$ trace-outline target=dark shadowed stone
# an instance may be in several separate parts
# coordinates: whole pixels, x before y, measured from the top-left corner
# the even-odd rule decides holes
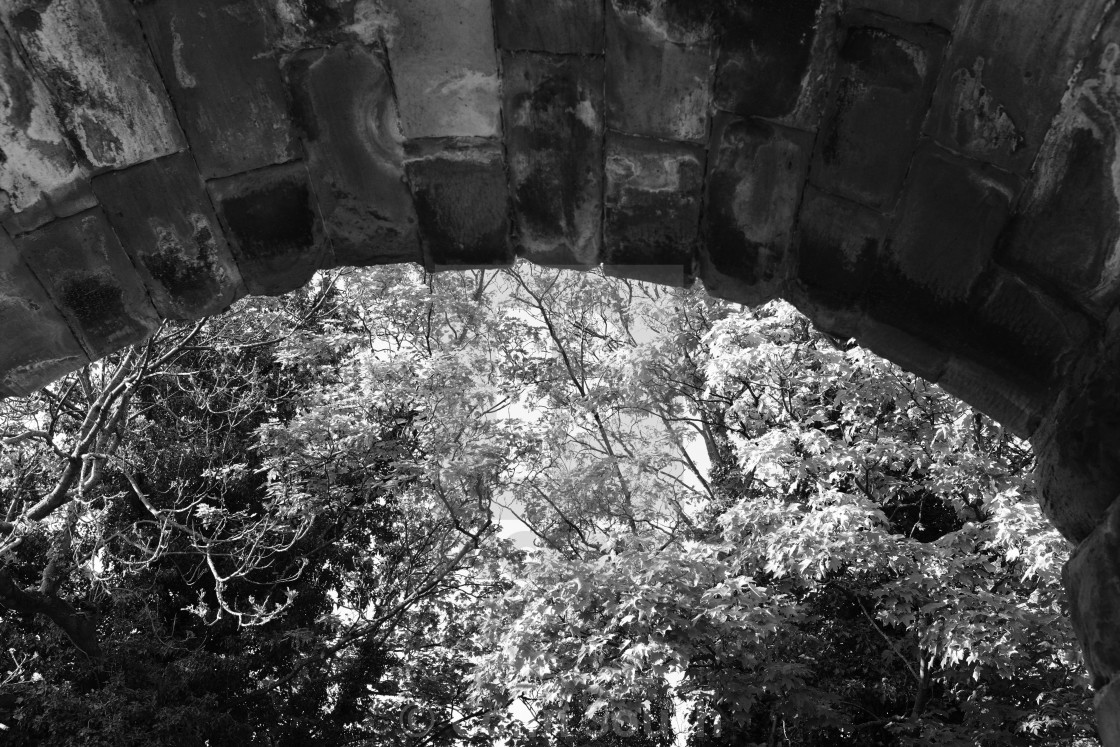
[[[614,6],[620,0],[613,0],[607,6],[606,98],[608,127],[624,133],[683,141],[702,142],[707,137],[713,48],[711,42],[705,41],[684,45],[671,42],[654,24],[645,22],[643,14],[619,10]]]
[[[56,220],[44,227],[14,239],[19,251],[79,338],[92,361],[120,348],[144,340],[161,322],[150,300],[145,287],[100,209],[94,209],[73,217]]]
[[[409,143],[406,171],[411,182],[425,254],[425,265],[433,271],[511,266],[514,258],[508,239],[508,195],[501,148],[496,143],[471,141],[414,141]]]
[[[812,134],[763,122],[724,115],[717,119],[713,132],[708,168],[706,224],[706,246],[701,252],[701,276],[708,291],[714,295],[744,303],[759,303],[774,298],[783,286],[787,276],[788,252],[812,146]]]
[[[25,396],[53,380],[86,364],[89,360],[67,323],[38,281],[24,263],[11,239],[0,230],[0,335],[5,343],[0,348],[0,396]]]
[[[1021,375],[1013,369],[988,367],[970,357],[953,356],[937,383],[947,392],[987,415],[1017,436],[1027,438],[1037,430],[1042,416],[1052,401],[1053,393]]]
[[[352,266],[422,261],[414,208],[404,175],[403,152],[396,106],[393,99],[391,81],[380,59],[367,49],[351,44],[329,50],[311,50],[290,60],[287,69],[294,93],[297,117],[305,133],[309,169],[333,253],[328,264]]]
[[[608,12],[612,12],[632,25],[646,26],[654,35],[669,42],[680,44],[693,44],[713,38],[715,24],[724,4],[721,0],[607,0]]]
[[[1097,692],[1094,699],[1097,722],[1097,731],[1103,745],[1113,745],[1120,744],[1120,679]]]
[[[1051,0],[990,0],[970,3],[960,19],[927,127],[929,134],[948,147],[1021,174],[1030,169],[1075,67],[1089,49],[1091,30],[1099,23],[1110,0],[1056,3]]]
[[[821,0],[751,0],[750,2],[722,3],[718,18],[720,37],[719,53],[713,89],[714,105],[719,109],[744,116],[779,118],[792,114],[802,95],[803,83],[811,66]]]
[[[403,133],[407,139],[435,137],[499,137],[501,127],[498,72],[490,0],[384,0],[383,4],[394,14],[398,22],[390,36],[389,58],[398,99]]]
[[[906,21],[919,24],[932,24],[946,30],[952,30],[955,26],[960,8],[963,4],[962,0],[847,0],[847,8],[875,11]]]
[[[530,53],[506,53],[503,58],[504,80],[504,110],[507,127],[506,139],[518,253],[539,264],[588,267],[599,262],[602,205],[603,59]]]
[[[886,220],[879,214],[846,200],[823,193],[811,187],[806,187],[799,218],[799,236],[797,256],[797,277],[816,301],[837,307],[853,307],[859,304],[869,284],[887,228]]]
[[[324,257],[323,230],[304,164],[300,162],[270,167],[249,173],[209,182],[208,187],[248,292],[255,295],[276,295],[302,287],[322,264]]]
[[[932,344],[928,340],[917,337],[893,326],[867,318],[861,325],[856,339],[861,346],[897,364],[905,370],[920,376],[930,382],[938,382],[949,363],[949,354],[943,349]]]
[[[244,293],[241,278],[192,158],[187,154],[177,154],[95,178],[94,188],[117,235],[147,286],[153,302],[162,317],[169,319],[194,319],[221,312]]]
[[[499,47],[508,50],[525,50],[567,54],[602,54],[604,50],[603,0],[494,0],[494,15]]]
[[[391,13],[387,12],[379,0],[270,0],[279,26],[280,45],[286,50],[297,50],[351,43],[380,46],[385,36],[391,34],[396,23]]]
[[[69,191],[71,184],[81,176],[81,171],[54,109],[47,87],[29,71],[19,56],[7,32],[0,25],[0,145],[0,219],[45,204],[45,195]]]
[[[120,168],[181,150],[185,145],[162,83],[149,54],[129,3],[125,0],[8,0],[0,6],[0,13],[26,53],[31,66],[52,91],[57,109],[86,159],[96,168]]]
[[[220,177],[290,160],[298,156],[298,147],[288,115],[288,103],[266,17],[255,0],[164,0],[140,4],[138,8],[146,33],[204,179]]]
[[[1120,627],[1120,502],[1113,504],[1103,517],[1103,521],[1072,553],[1063,571],[1063,579],[1069,602],[1071,621],[1081,646],[1085,663],[1095,688],[1100,688],[1111,682],[1120,682],[1120,636],[1116,635]]]
[[[701,147],[608,133],[606,144],[605,246],[604,269],[608,274],[675,285],[686,285],[692,278],[695,251],[699,229],[704,168],[704,151]]]
[[[1093,51],[1074,81],[1047,136],[1035,166],[1035,176],[1022,202],[1019,213],[1001,248],[1000,260],[1039,282],[1070,294],[1078,303],[1102,319],[1120,298],[1120,256],[1116,256],[1120,238],[1120,200],[1114,175],[1120,167],[1117,124],[1120,120],[1120,98],[1102,93],[1120,88],[1120,13],[1115,13],[1102,30]]]
[[[868,17],[856,17],[857,24],[849,27],[841,49],[837,89],[821,132],[813,164],[812,181],[827,191],[876,208],[887,206],[895,199],[906,175],[937,78],[947,36],[925,28],[886,23],[884,19],[876,19],[877,26],[864,25]]]

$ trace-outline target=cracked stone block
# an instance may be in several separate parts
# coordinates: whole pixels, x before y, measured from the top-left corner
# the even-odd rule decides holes
[[[608,128],[629,134],[691,142],[704,142],[708,133],[708,114],[711,103],[711,72],[714,61],[712,42],[703,39],[690,44],[681,44],[668,39],[666,28],[650,21],[650,16],[630,9],[630,3],[619,0],[611,0],[607,7],[606,98]]]
[[[288,113],[287,98],[266,16],[254,0],[162,0],[138,5],[141,20],[202,176],[207,179],[230,175],[298,158],[299,151]]]
[[[583,267],[597,265],[600,251],[603,178],[603,59],[530,53],[506,53],[503,58],[506,136],[517,250],[520,255],[540,264]]]
[[[11,239],[0,230],[0,336],[6,343],[0,347],[0,396],[25,396],[55,379],[88,363],[88,357],[65,320],[38,280],[25,264]]]
[[[703,185],[705,156],[703,148],[683,143],[674,143],[608,132],[606,143],[605,244],[604,271],[612,275],[678,286],[687,284],[692,278],[695,253],[698,238]]]
[[[498,143],[483,141],[436,141],[409,142],[405,168],[411,183],[425,255],[425,266],[434,271],[511,266],[515,258],[508,239],[508,195],[502,149]]]
[[[805,189],[798,221],[797,278],[809,291],[814,300],[837,308],[858,306],[867,289],[887,231],[887,221],[882,215],[852,202],[820,191],[810,186]]]
[[[10,0],[0,7],[0,14],[9,31],[19,41],[33,70],[51,91],[64,125],[82,147],[83,155],[95,169],[117,169],[182,150],[185,145],[169,101],[128,0]]]
[[[298,161],[208,182],[207,186],[247,289],[253,295],[278,295],[303,286],[323,264],[325,248],[323,229],[305,165]]]
[[[708,156],[707,207],[705,212],[706,246],[700,251],[701,276],[708,291],[714,295],[744,303],[760,303],[775,297],[786,280],[789,250],[812,147],[812,134],[773,124],[724,115],[717,119]]]
[[[927,134],[946,146],[969,156],[1024,175],[1031,166],[1078,62],[1084,57],[1092,41],[1091,34],[1101,20],[1110,0],[1055,4],[1049,0],[990,0],[970,3],[961,16],[927,123]]]
[[[561,54],[602,54],[605,46],[603,19],[603,0],[494,0],[494,14],[499,46],[503,49],[547,52]]]
[[[101,210],[94,209],[72,217],[60,219],[32,232],[15,238],[20,253],[81,341],[91,360],[95,360],[123,347],[143,341],[159,326],[160,318],[149,298],[146,288]]]
[[[839,52],[838,80],[835,96],[825,117],[813,163],[811,181],[825,190],[871,207],[882,208],[896,199],[909,167],[937,78],[947,36],[926,28],[884,23],[884,19],[855,16]]]
[[[196,319],[221,312],[245,293],[241,278],[194,162],[188,154],[176,154],[95,178],[93,185],[110,223],[146,285],[156,308],[163,318],[181,320]]]
[[[395,15],[396,24],[389,40],[389,57],[400,108],[402,131],[407,139],[435,137],[496,137],[500,135],[499,81],[490,0],[385,0],[385,6]]]
[[[847,0],[847,8],[878,12],[910,23],[935,25],[945,30],[953,30],[956,24],[960,9],[963,4],[962,0]]]
[[[422,262],[416,216],[404,171],[404,151],[391,81],[380,58],[368,49],[357,45],[343,45],[327,50],[310,50],[289,59],[286,69],[293,90],[298,120],[305,135],[308,166],[333,253],[328,263],[334,266],[362,266],[391,263]]]

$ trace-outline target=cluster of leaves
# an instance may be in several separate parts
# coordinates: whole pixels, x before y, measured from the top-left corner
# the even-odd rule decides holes
[[[0,644],[13,658],[0,672],[0,724],[15,744],[354,744],[667,745],[682,735],[636,729],[624,714],[680,710],[691,745],[1075,744],[1091,735],[1089,700],[1062,605],[1059,570],[1069,550],[1037,509],[1028,446],[948,395],[853,345],[825,337],[788,305],[743,309],[694,292],[522,266],[504,272],[429,276],[407,266],[337,274],[285,299],[256,300],[206,324],[163,330],[149,345],[112,357],[27,399],[0,402],[2,545]],[[417,701],[434,713],[435,727],[422,737],[401,730],[401,708]],[[523,550],[497,536],[502,519],[532,537]]]

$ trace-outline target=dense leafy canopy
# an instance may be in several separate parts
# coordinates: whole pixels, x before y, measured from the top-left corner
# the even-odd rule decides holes
[[[312,287],[281,299],[255,299],[208,323],[164,329],[146,345],[109,358],[26,399],[0,401],[1,641],[10,658],[0,670],[0,735],[14,744],[136,745],[469,744],[916,745],[1093,744],[1088,693],[1063,608],[1059,572],[1069,549],[1041,516],[1033,491],[1029,446],[936,388],[853,345],[821,334],[786,304],[748,310],[689,291],[521,266],[507,271],[429,276],[406,266],[320,276]],[[516,528],[532,542],[502,539]]]

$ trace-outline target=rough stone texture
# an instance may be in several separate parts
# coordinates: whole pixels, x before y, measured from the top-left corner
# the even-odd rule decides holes
[[[905,369],[913,372],[932,382],[937,382],[947,368],[949,361],[949,354],[943,349],[929,342],[890,325],[877,322],[873,319],[867,318],[862,323],[856,336],[862,346],[885,358],[893,361]]]
[[[887,220],[880,214],[851,202],[822,192],[812,187],[806,187],[799,218],[800,228],[797,256],[797,278],[805,288],[804,295],[835,308],[849,308],[861,304],[887,232]]]
[[[1098,688],[1115,681],[1120,673],[1120,614],[1120,502],[1111,509],[1089,537],[1082,542],[1072,554],[1063,572],[1063,578],[1068,596],[1072,623],[1080,641],[1086,666],[1092,679],[1093,686]]]
[[[209,182],[208,188],[248,291],[257,295],[276,295],[303,286],[324,262],[324,244],[323,229],[304,163],[291,163]]]
[[[333,253],[327,264],[355,266],[422,261],[415,212],[404,174],[404,152],[390,79],[380,59],[369,50],[357,45],[343,45],[327,51],[313,50],[295,57],[288,65],[299,121],[304,131],[310,173]]]
[[[444,137],[494,137],[500,134],[499,80],[491,14],[490,0],[385,0],[385,5],[396,14],[397,20],[391,39],[389,55],[399,100],[403,132],[407,138]]]
[[[1111,684],[1098,692],[1095,697],[1095,708],[1098,721],[1097,728],[1102,743],[1107,747],[1120,744],[1120,682]]]
[[[79,215],[54,221],[50,225],[14,239],[18,250],[76,334],[91,359],[96,359],[127,345],[142,341],[154,331],[160,321],[143,284],[102,212],[96,208]]]
[[[693,274],[694,255],[698,238],[704,173],[704,152],[700,147],[609,133],[606,142],[606,183],[604,240],[606,252],[603,262],[605,271],[614,275],[675,285],[688,284]]]
[[[547,52],[561,54],[602,54],[604,50],[603,0],[493,0],[498,45],[503,49]]]
[[[84,156],[94,168],[120,168],[183,149],[184,143],[162,83],[151,60],[129,3],[125,0],[10,0],[0,7],[0,15],[14,38],[18,39],[34,70],[60,103],[66,125],[81,147]]]
[[[386,36],[391,35],[396,21],[379,0],[268,0],[279,27],[278,47],[284,50],[295,50],[328,47],[338,44],[355,43],[365,45],[382,45]]]
[[[883,19],[856,14],[846,31],[846,37],[839,54],[838,86],[823,129],[813,165],[812,181],[828,191],[875,208],[887,206],[896,198],[908,170],[937,77],[947,36],[925,28],[890,23]]]
[[[11,39],[0,26],[0,140],[3,157],[0,161],[0,218],[7,218],[13,211],[22,212],[45,203],[49,196],[70,193],[75,182],[81,182],[81,171],[54,109],[46,86],[31,73],[20,58]]]
[[[847,0],[847,6],[852,9],[858,9],[874,11],[906,21],[919,24],[932,24],[946,30],[952,30],[956,25],[958,14],[965,0]]]
[[[1110,0],[1089,0],[1055,3],[1050,0],[986,0],[970,3],[957,24],[957,32],[937,92],[929,123],[929,133],[946,147],[1019,173],[1025,173],[1035,159],[1071,74],[1087,50],[1094,30]]]
[[[24,263],[11,239],[0,230],[0,332],[5,344],[0,345],[0,396],[24,396],[39,388],[44,380],[56,378],[88,363],[88,358],[68,325],[38,281]]]
[[[607,126],[611,129],[630,134],[701,143],[707,136],[712,69],[714,61],[712,43],[702,40],[689,44],[674,43],[670,36],[689,36],[674,32],[675,27],[659,21],[662,14],[655,12],[642,12],[643,3],[626,0],[609,0],[607,7],[607,45],[606,58]]]
[[[199,167],[204,178],[221,177],[293,159],[299,154],[287,114],[288,104],[266,18],[257,9],[254,0],[161,0],[139,5],[143,25]]]
[[[117,236],[143,279],[159,314],[166,319],[195,319],[220,312],[245,293],[241,278],[192,158],[187,154],[177,154],[95,178],[93,187]]]
[[[512,264],[514,257],[508,241],[508,194],[501,150],[496,143],[465,141],[428,141],[414,144],[409,148],[406,171],[411,182],[425,254],[425,265],[432,270],[503,267]]]
[[[1036,431],[1041,419],[1040,415],[1049,403],[1046,391],[1040,388],[1039,384],[1020,372],[1012,371],[1001,365],[988,365],[967,354],[951,357],[937,381],[944,390],[959,398],[966,394],[979,410],[987,414],[1017,436],[1025,438]]]
[[[528,53],[506,53],[502,59],[505,79],[503,106],[507,119],[506,145],[514,210],[515,242],[519,254],[541,264],[583,267],[595,266],[599,260],[603,195],[603,64],[601,59]]]

